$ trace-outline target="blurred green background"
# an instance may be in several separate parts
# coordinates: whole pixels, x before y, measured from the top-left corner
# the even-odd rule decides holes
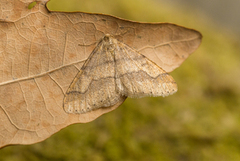
[[[19,145],[6,147],[0,150],[0,160],[7,161],[23,161],[27,160],[36,161],[54,160],[61,161],[76,161],[80,160],[87,161],[136,161],[226,161],[240,161],[240,85],[239,81],[240,77],[240,49],[238,40],[234,33],[230,33],[221,26],[215,24],[202,13],[192,8],[183,8],[151,0],[116,0],[112,1],[106,0],[52,0],[48,7],[53,10],[70,11],[81,11],[112,14],[119,17],[136,21],[153,22],[170,22],[200,31],[203,35],[203,41],[199,49],[192,55],[178,68],[171,73],[178,85],[179,89],[177,93],[171,96],[164,98],[160,97],[156,98],[128,99],[116,110],[102,116],[90,123],[72,125],[55,134],[43,142],[32,145]]]

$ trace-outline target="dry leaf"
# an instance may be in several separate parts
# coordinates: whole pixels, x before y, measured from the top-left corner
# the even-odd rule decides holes
[[[75,123],[82,123],[91,121],[103,114],[113,110],[119,106],[124,100],[113,106],[108,108],[103,108],[79,115],[66,113],[63,108],[63,99],[66,91],[83,64],[98,42],[104,35],[109,34],[114,36],[120,41],[143,54],[166,71],[170,72],[179,66],[193,51],[197,49],[201,41],[201,34],[194,30],[167,23],[143,23],[133,22],[117,18],[112,16],[99,14],[77,13],[49,12],[46,7],[47,0],[38,1],[32,9],[28,9],[28,5],[34,0],[0,0],[0,59],[1,61],[0,68],[0,147],[12,144],[30,144],[42,141],[66,126]]]

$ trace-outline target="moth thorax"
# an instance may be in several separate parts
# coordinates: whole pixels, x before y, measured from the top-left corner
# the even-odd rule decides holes
[[[110,52],[115,50],[116,48],[115,44],[116,46],[116,40],[109,35],[107,34],[108,35],[104,36],[103,40],[103,44],[104,50],[110,51]]]

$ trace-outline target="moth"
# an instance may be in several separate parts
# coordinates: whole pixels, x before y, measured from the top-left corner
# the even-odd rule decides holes
[[[99,42],[86,61],[70,85],[64,97],[64,110],[68,113],[72,113],[79,114],[88,112],[100,108],[109,107],[114,105],[121,100],[127,97],[138,98],[148,96],[167,96],[176,92],[177,90],[177,84],[171,76],[161,68],[142,54],[108,34],[106,34]]]

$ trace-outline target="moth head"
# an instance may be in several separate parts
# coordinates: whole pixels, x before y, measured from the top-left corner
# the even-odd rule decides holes
[[[110,51],[110,52],[115,50],[116,48],[117,40],[112,36],[108,34],[106,34],[103,39],[103,46],[104,50]]]

